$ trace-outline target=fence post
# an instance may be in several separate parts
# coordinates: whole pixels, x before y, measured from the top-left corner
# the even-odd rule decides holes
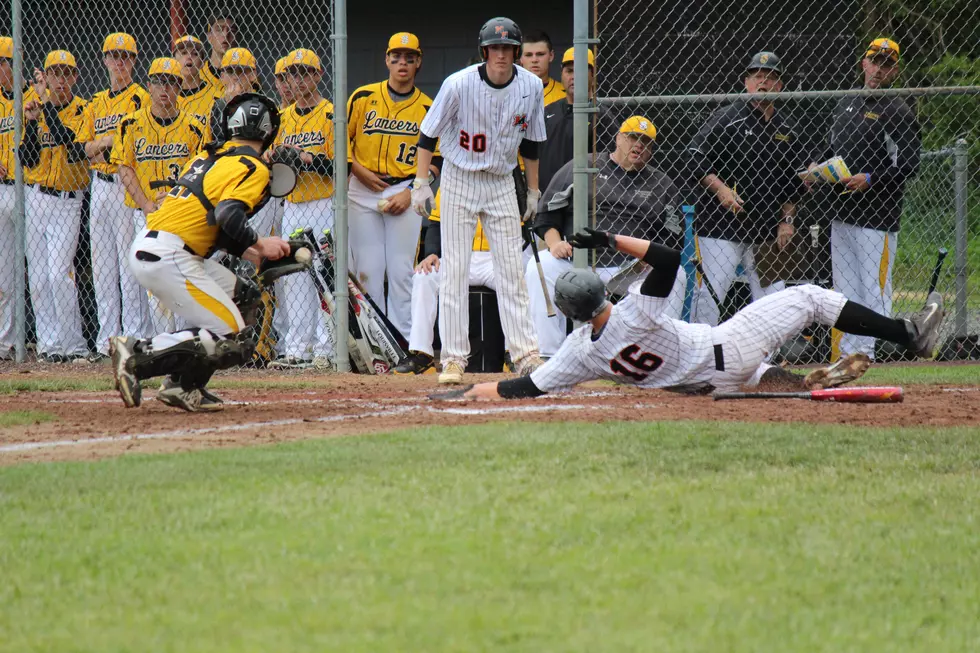
[[[335,142],[334,171],[335,189],[333,207],[334,212],[335,280],[335,365],[339,372],[350,372],[347,334],[349,329],[348,318],[348,234],[347,161],[348,143],[346,106],[347,100],[347,31],[346,0],[334,0],[334,28],[331,37],[333,41],[334,117]]]
[[[957,139],[954,148],[954,177],[955,225],[955,275],[955,333],[957,337],[966,337],[968,329],[967,297],[968,293],[967,248],[968,242],[967,205],[968,155],[967,143],[965,139]]]
[[[576,233],[582,231],[588,224],[589,188],[589,171],[590,163],[588,154],[589,124],[588,119],[591,106],[589,90],[587,65],[576,65],[574,69],[574,78],[576,93],[573,110],[573,228]],[[575,62],[587,62],[589,35],[589,4],[587,0],[575,0],[573,12],[573,36],[574,58]],[[573,261],[575,267],[580,268],[588,267],[588,252],[584,250],[574,250]]]
[[[21,0],[11,0],[13,52],[14,98],[15,185],[14,190],[15,203],[13,216],[15,229],[14,255],[15,293],[15,360],[19,363],[25,362],[26,354],[26,252],[26,229],[23,169],[19,155],[19,145],[22,141],[24,128],[23,119],[23,78],[24,62],[22,34],[22,11]]]

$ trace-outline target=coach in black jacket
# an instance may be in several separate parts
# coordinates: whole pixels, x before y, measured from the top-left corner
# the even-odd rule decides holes
[[[826,157],[840,156],[852,174],[842,184],[820,187],[817,196],[820,207],[830,217],[833,279],[835,289],[850,299],[887,316],[892,315],[892,270],[896,252],[905,185],[917,172],[920,160],[920,128],[913,109],[903,97],[842,98],[835,108]],[[898,75],[899,45],[890,39],[878,38],[870,44],[862,61],[865,89],[888,87]],[[874,359],[874,337],[843,335],[840,345],[841,355],[862,352]]]
[[[561,80],[566,92],[566,97],[545,106],[546,141],[540,146],[539,185],[540,189],[546,189],[551,179],[562,166],[573,158],[573,104],[575,100],[574,75],[574,48],[569,48],[564,54],[562,59]],[[591,50],[588,50],[588,97],[593,95],[594,56]],[[588,148],[589,154],[593,151],[591,134],[594,124],[594,114],[589,114],[589,131]]]

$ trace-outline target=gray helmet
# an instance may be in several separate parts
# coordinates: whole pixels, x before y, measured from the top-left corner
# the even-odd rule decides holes
[[[225,127],[224,132],[227,138],[237,138],[262,141],[264,148],[268,148],[274,141],[280,126],[280,119],[278,109],[273,101],[259,93],[243,93],[230,100],[224,110],[223,115]]]
[[[754,54],[746,67],[746,73],[753,70],[771,70],[781,75],[783,71],[782,70],[780,59],[774,52],[765,51]]]
[[[598,315],[607,304],[606,295],[606,287],[597,274],[590,270],[573,268],[562,273],[555,281],[554,299],[556,307],[566,316],[576,321],[585,322]]]

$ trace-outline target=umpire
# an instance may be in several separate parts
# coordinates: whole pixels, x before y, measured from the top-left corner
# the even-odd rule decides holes
[[[771,101],[741,101],[715,110],[688,146],[689,177],[704,190],[697,202],[696,231],[703,268],[718,298],[723,301],[735,279],[739,264],[747,276],[753,301],[784,288],[782,280],[763,288],[755,263],[753,245],[775,241],[784,248],[792,237],[797,201],[806,190],[796,172],[805,165],[805,155],[795,127]],[[744,80],[746,92],[779,92],[782,88],[782,66],[778,56],[771,52],[759,52],[752,57],[746,68]],[[701,280],[692,321],[710,324],[719,323],[720,309]]]

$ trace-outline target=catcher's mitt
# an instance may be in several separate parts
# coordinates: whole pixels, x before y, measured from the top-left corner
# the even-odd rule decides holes
[[[463,399],[465,393],[474,387],[473,383],[450,391],[435,393],[428,395],[429,400],[444,400]]]
[[[289,240],[290,248],[290,255],[277,260],[264,260],[256,275],[260,287],[267,287],[280,278],[300,272],[305,272],[311,268],[313,254],[307,241]],[[303,253],[299,254],[302,249]]]

